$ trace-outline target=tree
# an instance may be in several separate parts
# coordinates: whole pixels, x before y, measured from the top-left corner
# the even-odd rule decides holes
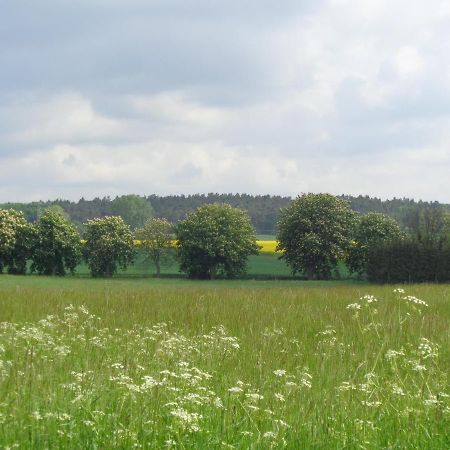
[[[136,240],[137,239],[141,241],[140,245],[147,255],[148,259],[153,262],[156,268],[156,276],[159,277],[161,272],[161,265],[170,261],[173,249],[174,229],[174,225],[165,219],[153,218],[148,220],[147,220],[143,227],[135,231]]]
[[[101,276],[110,277],[115,274],[118,268],[126,269],[128,265],[133,262],[135,254],[133,236],[129,226],[125,223],[121,217],[110,216],[108,217],[100,218],[89,220],[84,224],[86,232],[84,236],[85,242],[83,251],[85,259],[93,276],[97,277]]]
[[[22,274],[26,272],[26,266],[30,253],[31,244],[33,229],[32,225],[28,224],[23,213],[12,209],[0,209],[0,273],[2,273],[3,268],[8,267],[8,273]]]
[[[144,198],[137,195],[122,195],[124,196],[116,197],[111,203],[111,210],[113,215],[120,216],[133,230],[139,227],[142,227],[146,221],[153,216],[153,209],[149,201]]]
[[[62,216],[68,220],[70,220],[70,218],[69,214],[65,211],[63,207],[57,204],[53,204],[45,208],[44,212],[47,211],[52,211]]]
[[[32,247],[32,261],[31,271],[36,271],[40,274],[51,275],[65,275],[68,269],[72,274],[81,259],[81,247],[80,236],[74,225],[64,216],[52,210],[46,210],[37,224]]]
[[[178,223],[176,227],[176,237],[180,260],[180,269],[188,274],[190,278],[213,279],[218,273],[228,278],[235,277],[245,272],[248,256],[254,254],[258,254],[255,231],[247,214],[243,211],[226,204],[212,204],[199,207],[195,212],[188,214],[186,218]]]
[[[349,244],[355,213],[351,210],[348,202],[337,198],[329,194],[315,194],[309,193],[298,197],[287,207],[282,209],[278,224],[277,237],[278,243],[277,250],[283,252],[281,258],[285,260],[294,274],[298,272],[305,272],[308,279],[327,278],[331,277],[331,271],[336,265],[338,260],[342,258]]]
[[[353,240],[347,254],[346,262],[351,273],[356,273],[360,276],[367,272],[368,255],[370,250],[374,247],[384,242],[399,240],[403,237],[399,224],[393,219],[381,213],[370,213],[360,216],[356,219],[354,231]]]

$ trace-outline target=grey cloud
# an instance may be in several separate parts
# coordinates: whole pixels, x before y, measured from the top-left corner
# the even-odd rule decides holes
[[[29,195],[78,197],[82,195],[159,192],[226,190],[267,191],[290,194],[309,189],[378,194],[408,195],[441,196],[442,184],[434,190],[432,170],[441,173],[449,170],[450,72],[448,33],[450,29],[450,14],[437,14],[420,2],[373,0],[354,2],[243,0],[239,1],[133,0],[5,0],[2,5],[2,23],[0,27],[0,168],[2,192],[6,200]],[[16,188],[13,173],[26,166],[27,178]],[[408,173],[417,173],[421,167],[427,179],[420,184],[409,179]],[[397,184],[389,183],[396,172]]]

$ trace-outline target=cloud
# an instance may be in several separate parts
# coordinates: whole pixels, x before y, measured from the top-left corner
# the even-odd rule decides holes
[[[450,30],[450,9],[446,0],[433,2],[372,0],[286,1],[253,0],[224,2],[208,1],[81,0],[77,2],[45,0],[37,3],[6,2],[3,9],[5,21],[0,32],[0,54],[3,62],[0,80],[0,201],[63,197],[72,198],[129,193],[186,193],[215,191],[286,194],[291,195],[310,190],[385,196],[405,196],[449,202],[450,139],[450,42],[446,38]]]

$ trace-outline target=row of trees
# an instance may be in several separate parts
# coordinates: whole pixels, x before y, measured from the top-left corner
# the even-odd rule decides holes
[[[7,209],[11,208],[22,211],[29,222],[36,222],[49,206],[58,207],[60,211],[65,213],[81,232],[84,232],[83,223],[90,219],[111,216],[121,216],[132,229],[140,228],[151,217],[165,218],[174,223],[185,218],[187,214],[206,204],[225,203],[248,212],[252,224],[260,234],[275,234],[279,218],[280,211],[290,205],[293,200],[289,197],[262,195],[234,194],[224,194],[210,193],[208,194],[161,196],[155,195],[146,196],[130,195],[125,195],[112,198],[107,197],[88,200],[83,198],[76,202],[65,200],[57,200],[49,202],[15,203],[3,204],[0,208]],[[361,214],[376,212],[388,215],[397,221],[403,229],[416,234],[424,231],[428,224],[434,229],[428,231],[438,232],[443,223],[443,219],[446,214],[450,214],[450,205],[444,205],[437,202],[423,202],[405,198],[399,199],[383,200],[366,196],[341,196],[340,199],[348,201],[352,210]]]
[[[124,269],[133,262],[136,255],[135,238],[147,256],[156,265],[156,275],[160,276],[161,264],[173,256],[174,244],[176,244],[181,270],[193,278],[214,278],[219,275],[230,277],[238,276],[244,272],[248,255],[258,253],[255,230],[251,224],[247,214],[243,211],[224,204],[204,205],[175,226],[164,219],[152,218],[147,220],[143,227],[137,229],[134,234],[129,226],[118,216],[111,216],[89,220],[84,224],[85,231],[82,237],[75,226],[61,213],[52,209],[46,210],[36,224],[29,224],[25,219],[23,213],[12,210],[0,210],[0,272],[5,269],[14,274],[25,274],[30,261],[30,271],[46,275],[64,275],[68,272],[73,273],[77,265],[84,259],[94,277],[110,277],[120,268]]]
[[[77,229],[63,214],[51,209],[46,211],[36,224],[28,224],[22,213],[11,210],[0,210],[0,269],[7,268],[10,273],[24,273],[27,267],[27,261],[31,260],[31,271],[51,275],[63,275],[68,271],[73,272],[83,257],[93,276],[112,276],[119,267],[124,268],[131,264],[135,256],[134,239],[139,239],[148,258],[154,262],[159,276],[162,261],[172,254],[175,241],[181,270],[193,278],[237,277],[245,272],[248,256],[258,253],[255,230],[247,213],[229,205],[216,203],[201,206],[174,225],[164,219],[148,219],[143,226],[133,232],[120,216],[111,216],[89,220],[84,223],[83,244]],[[308,279],[329,279],[339,260],[345,261],[350,271],[361,276],[377,272],[372,269],[377,262],[391,259],[382,257],[379,249],[393,249],[392,245],[412,241],[423,247],[441,249],[448,245],[449,223],[439,228],[443,233],[432,232],[434,225],[427,222],[426,232],[411,236],[406,234],[395,220],[381,213],[358,214],[351,209],[348,201],[326,194],[303,194],[281,210],[277,230],[278,250],[294,274],[299,273],[306,275]],[[381,281],[378,270],[377,281]]]

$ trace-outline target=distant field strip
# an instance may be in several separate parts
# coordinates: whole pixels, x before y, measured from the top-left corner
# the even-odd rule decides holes
[[[276,251],[277,244],[277,240],[256,240],[257,244],[260,248],[260,252],[263,253],[281,253]],[[142,241],[140,240],[135,240],[134,243],[136,247],[140,247],[142,245]],[[176,245],[176,241],[174,239],[173,243],[174,247]]]

